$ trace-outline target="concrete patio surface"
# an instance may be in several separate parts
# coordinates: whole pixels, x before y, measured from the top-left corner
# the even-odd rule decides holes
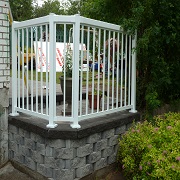
[[[20,166],[16,164],[12,165],[11,161],[10,163],[9,161],[6,165],[1,168],[0,169],[0,180],[46,180],[46,179],[48,180],[48,178],[43,177],[37,173],[33,172],[25,167]],[[102,177],[103,178],[97,178],[93,176],[90,176],[82,178],[82,180],[117,180],[125,180],[124,176],[123,176],[122,172],[118,171],[118,170],[113,168],[112,170],[110,167],[110,170],[106,176],[104,178],[103,173],[103,172],[107,170],[101,170],[95,174]],[[18,166],[17,168],[15,167]],[[61,180],[60,178],[59,180]]]
[[[13,167],[13,166],[9,161],[5,166],[0,169],[0,179],[3,180],[35,180],[35,179],[24,173],[20,171]]]

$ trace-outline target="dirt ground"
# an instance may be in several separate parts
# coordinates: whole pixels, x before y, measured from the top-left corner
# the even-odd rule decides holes
[[[121,172],[117,171],[111,173],[109,173],[106,177],[105,179],[99,179],[102,180],[125,180],[125,179]]]

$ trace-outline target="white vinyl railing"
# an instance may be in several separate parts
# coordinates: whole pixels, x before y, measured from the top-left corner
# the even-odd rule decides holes
[[[59,122],[70,122],[72,128],[80,128],[79,121],[123,110],[130,110],[130,112],[136,112],[136,54],[134,50],[136,47],[136,35],[130,35],[124,32],[120,26],[86,18],[78,15],[70,16],[64,16],[52,14],[47,16],[21,22],[14,22],[12,26],[12,116],[16,116],[20,112],[38,117],[43,118],[49,121],[47,128],[55,128]],[[67,87],[68,83],[67,69],[62,67],[68,65],[69,55],[72,60],[72,81],[70,81],[70,92]],[[61,99],[59,104],[57,103],[58,95]],[[96,100],[95,95],[97,95],[97,105],[94,104]],[[92,106],[89,98],[92,97]],[[60,75],[62,82],[60,87]]]

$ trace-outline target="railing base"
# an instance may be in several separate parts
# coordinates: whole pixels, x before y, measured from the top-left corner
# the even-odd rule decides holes
[[[58,126],[58,124],[49,124],[45,126],[48,128],[54,128]]]
[[[77,123],[74,123],[70,125],[72,128],[77,128],[78,129],[82,127]]]
[[[133,113],[137,113],[137,110],[132,110],[134,109],[130,110],[129,112]]]
[[[11,113],[8,115],[13,116],[19,116],[19,113]]]

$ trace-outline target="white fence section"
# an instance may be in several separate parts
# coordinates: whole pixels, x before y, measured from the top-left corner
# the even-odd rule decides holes
[[[47,16],[21,22],[14,22],[12,26],[12,111],[11,115],[16,116],[20,112],[38,117],[43,118],[49,121],[48,128],[55,128],[59,122],[70,122],[72,128],[80,128],[79,121],[115,112],[129,109],[132,112],[136,112],[136,52],[133,50],[136,46],[136,35],[130,35],[124,32],[120,26],[82,17],[78,15],[70,16],[64,16],[52,14]],[[67,67],[70,63],[72,66],[72,78],[68,77],[69,70],[61,67]],[[57,94],[62,94],[61,104],[57,104]],[[92,97],[92,105],[90,100]],[[61,72],[62,68],[65,71]],[[60,76],[62,77],[60,82]]]

